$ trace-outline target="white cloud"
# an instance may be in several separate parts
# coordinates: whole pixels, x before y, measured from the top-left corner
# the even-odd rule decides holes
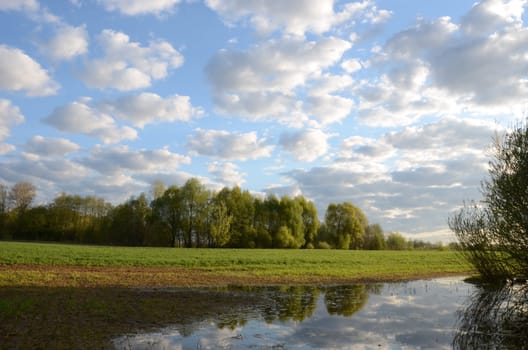
[[[64,25],[57,28],[55,35],[47,42],[42,46],[48,56],[55,60],[69,60],[79,55],[84,55],[88,50],[88,33],[85,26],[73,27],[68,25]]]
[[[323,38],[318,41],[307,41],[290,38],[278,40],[271,40],[255,46],[246,52],[223,50],[217,52],[208,65],[207,70],[208,76],[215,90],[221,90],[247,92],[255,92],[262,91],[287,93],[297,86],[305,84],[308,79],[319,76],[323,70],[335,64],[351,46],[350,42],[337,38]]]
[[[100,139],[106,144],[115,143],[125,140],[133,140],[137,138],[137,134],[136,130],[126,126],[121,127],[116,124],[114,119],[109,115],[97,110],[89,105],[87,101],[77,101],[57,108],[43,121],[64,132],[84,134]]]
[[[26,13],[30,18],[36,21],[40,21],[50,23],[55,23],[60,21],[58,17],[49,12],[46,8],[42,8],[37,0],[0,0],[0,11],[18,11]]]
[[[359,60],[357,59],[349,59],[342,62],[341,66],[346,72],[350,73],[354,73],[362,69],[362,66]]]
[[[183,164],[189,164],[191,161],[189,157],[174,153],[166,148],[151,150],[131,150],[126,146],[106,147],[96,146],[87,158],[79,159],[80,163],[104,175],[127,174],[136,175],[134,174],[161,172],[172,173]]]
[[[266,157],[270,157],[274,147],[267,144],[267,139],[258,139],[257,132],[237,133],[220,130],[207,130],[197,129],[194,136],[190,137],[187,144],[188,149],[195,154],[215,157],[232,160],[241,160],[241,161]]]
[[[340,149],[337,155],[337,160],[345,162],[365,161],[370,162],[382,163],[390,159],[395,153],[395,148],[384,139],[379,140],[377,139],[359,136],[352,136],[345,139],[341,142]]]
[[[183,96],[175,95],[165,98],[153,93],[141,93],[136,95],[125,96],[113,101],[105,101],[100,104],[101,110],[114,115],[121,119],[130,121],[136,126],[142,128],[147,124],[159,122],[190,121],[192,118],[203,114],[202,108],[193,107],[188,96]]]
[[[26,144],[24,148],[25,152],[44,157],[62,157],[70,153],[80,151],[80,146],[73,142],[69,140],[61,138],[49,138],[38,135],[31,138]]]
[[[10,128],[14,125],[24,122],[24,117],[21,112],[18,106],[13,105],[9,100],[4,99],[0,98],[0,155],[8,153],[13,151],[16,149],[13,145],[2,143],[10,134]]]
[[[316,2],[309,0],[295,0],[283,1],[279,0],[257,1],[233,0],[207,0],[205,4],[225,18],[227,22],[248,21],[261,35],[266,35],[278,30],[283,30],[286,34],[301,36],[308,32],[319,34],[325,33],[341,23],[360,20],[374,24],[383,22],[390,16],[390,12],[377,9],[373,2],[368,0],[346,4],[339,12],[334,11],[334,0],[320,0]]]
[[[40,191],[43,187],[55,187],[55,193],[49,194],[51,199],[53,194],[63,191],[71,184],[77,184],[82,182],[91,173],[85,167],[73,161],[59,157],[55,158],[41,158],[25,154],[12,162],[8,162],[2,163],[3,172],[2,177],[9,182],[28,181],[34,183]]]
[[[350,113],[355,105],[354,101],[348,98],[334,95],[312,95],[307,98],[306,103],[306,112],[317,120],[323,125],[326,125],[339,122],[346,118]]]
[[[470,119],[465,120],[450,117],[418,127],[407,127],[400,131],[386,133],[376,138],[352,136],[344,140],[334,162],[329,165],[289,171],[284,174],[292,181],[292,186],[298,186],[302,193],[316,202],[323,213],[329,202],[351,201],[365,211],[371,221],[380,223],[387,230],[418,232],[445,229],[447,216],[465,200],[479,198],[478,190],[480,182],[486,175],[488,160],[486,149],[490,144],[495,131],[502,129],[493,123]]]
[[[18,106],[13,105],[10,100],[0,98],[0,142],[7,138],[10,134],[10,127],[17,124],[24,122],[24,117],[21,112]]]
[[[154,14],[159,15],[163,13],[169,13],[173,12],[177,4],[181,2],[181,0],[98,0],[98,2],[102,4],[107,11],[117,11],[123,14],[131,16],[149,14]]]
[[[310,90],[310,95],[324,95],[329,94],[340,91],[344,91],[349,88],[353,85],[354,81],[349,75],[334,75],[326,73],[320,77],[312,82],[313,86]]]
[[[528,93],[528,82],[525,71],[528,66],[528,58],[524,49],[528,44],[528,29],[521,20],[527,0],[486,0],[476,4],[458,25],[450,17],[441,17],[433,20],[419,19],[414,27],[396,33],[367,63],[370,70],[380,74],[364,81],[352,90],[359,98],[358,117],[361,122],[374,126],[391,126],[408,125],[428,115],[456,115],[462,113],[477,113],[482,116],[512,115],[522,109],[523,100]]]
[[[103,58],[91,60],[87,62],[81,75],[82,80],[89,86],[102,89],[109,87],[123,91],[127,91],[149,87],[153,80],[165,79],[170,70],[180,67],[183,63],[183,56],[166,41],[159,40],[150,42],[148,46],[142,46],[137,42],[130,41],[129,36],[121,32],[106,29],[99,34],[98,41],[104,54]]]
[[[236,164],[229,162],[215,162],[208,164],[208,171],[214,178],[214,180],[224,186],[231,187],[238,186],[242,186],[245,181],[244,178],[246,174],[240,172],[238,167]]]
[[[39,9],[39,5],[38,1],[34,0],[0,0],[0,10],[3,11],[35,11]]]
[[[21,50],[4,45],[0,45],[0,72],[0,89],[11,91],[25,91],[28,96],[43,96],[55,94],[59,87],[57,83],[51,79],[46,71],[35,61]]]
[[[482,105],[506,105],[510,103],[518,103],[525,98],[528,92],[528,86],[525,73],[528,66],[528,57],[525,53],[525,48],[528,44],[528,29],[510,28],[473,42],[452,47],[448,47],[431,60],[431,78],[439,87],[448,90],[451,94],[464,96],[471,104]]]
[[[505,25],[522,25],[523,20],[524,8],[528,2],[525,0],[487,0],[476,3],[466,16],[462,19],[462,30],[467,34],[481,36],[483,33],[490,34]]]
[[[329,146],[327,141],[329,136],[320,130],[312,129],[304,130],[293,133],[283,133],[280,137],[280,144],[284,150],[292,154],[295,160],[311,162],[324,155],[328,152]]]
[[[301,100],[296,98],[296,89],[305,87],[309,82],[322,76],[324,71],[339,61],[344,53],[352,46],[349,42],[338,38],[331,37],[309,42],[300,39],[289,38],[278,40],[271,40],[255,46],[247,51],[236,51],[222,50],[216,53],[209,63],[206,69],[207,75],[213,89],[214,99],[221,112],[227,114],[234,114],[254,120],[272,119],[290,125],[301,125],[307,118],[303,110]]]

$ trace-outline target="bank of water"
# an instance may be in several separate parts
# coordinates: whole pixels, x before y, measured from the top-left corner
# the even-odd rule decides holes
[[[124,334],[112,340],[115,349],[331,349],[451,349],[457,332],[457,321],[475,291],[476,287],[463,281],[460,277],[394,283],[316,287],[312,286],[231,288],[227,291],[235,298],[249,295],[254,297],[254,302],[231,308],[227,311],[204,319],[199,317],[193,323],[167,325],[150,332]]]

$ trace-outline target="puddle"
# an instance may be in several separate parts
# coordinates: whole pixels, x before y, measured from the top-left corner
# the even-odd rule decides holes
[[[124,335],[114,339],[112,344],[117,349],[321,349],[452,349],[460,310],[475,291],[476,287],[466,283],[460,278],[442,278],[398,283],[318,287],[292,287],[232,288],[234,299],[243,292],[256,296],[254,304],[243,308],[235,308],[228,312],[195,323],[182,325],[174,324],[149,333]]]

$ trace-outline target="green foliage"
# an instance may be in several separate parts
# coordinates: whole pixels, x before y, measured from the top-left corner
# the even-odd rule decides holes
[[[331,238],[338,249],[358,249],[362,247],[365,233],[365,229],[368,224],[367,218],[361,210],[350,203],[346,202],[339,204],[330,204],[327,209],[325,217],[325,234]]]
[[[382,227],[378,224],[371,224],[366,227],[365,231],[365,235],[363,248],[369,250],[382,250],[386,248],[384,233]]]
[[[315,204],[301,196],[293,198],[286,196],[279,198],[272,194],[263,199],[252,196],[250,192],[239,188],[224,188],[218,193],[211,192],[197,179],[191,178],[181,186],[174,185],[166,187],[159,180],[152,185],[150,202],[144,193],[114,207],[98,197],[61,194],[47,205],[32,208],[30,204],[34,193],[32,185],[25,183],[15,186],[10,190],[0,183],[0,238],[7,239],[35,240],[139,246],[262,248],[302,248],[327,247],[326,242],[333,248],[348,249],[359,249],[363,247],[368,221],[363,212],[350,203],[331,204],[325,218],[325,222],[321,225]],[[373,242],[368,249],[379,249],[380,245]]]
[[[231,224],[233,219],[232,215],[229,215],[225,203],[221,201],[214,201],[209,210],[210,216],[210,231],[211,239],[215,247],[222,247],[226,245],[229,241],[230,237],[230,232]]]
[[[465,204],[464,208],[450,218],[449,223],[450,227],[455,233],[460,244],[462,253],[478,270],[485,279],[491,281],[501,281],[509,279],[528,277],[528,217],[527,213],[528,203],[528,124],[520,124],[502,137],[497,136],[495,141],[493,158],[489,165],[489,177],[483,181],[481,190],[483,197],[482,202]]]
[[[399,233],[391,233],[387,235],[386,244],[387,249],[392,250],[404,250],[408,248],[407,242],[403,236]]]

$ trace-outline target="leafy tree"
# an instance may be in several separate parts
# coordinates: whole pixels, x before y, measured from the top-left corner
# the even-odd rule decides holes
[[[481,184],[481,191],[483,198],[480,202],[466,203],[462,209],[451,217],[449,221],[450,228],[454,231],[464,255],[477,269],[483,278],[494,281],[528,277],[528,134],[528,125],[524,123],[516,126],[502,137],[496,136],[493,148],[493,157],[489,164],[488,177]]]
[[[210,234],[213,246],[218,247],[223,247],[229,242],[230,238],[231,222],[233,221],[233,217],[230,215],[228,213],[227,207],[224,202],[220,201],[214,200],[208,209],[210,217]]]
[[[362,247],[364,238],[365,228],[368,224],[367,218],[361,210],[350,203],[346,202],[337,205],[332,203],[328,206],[325,218],[325,226],[328,234],[333,240],[336,248],[341,249],[358,249]]]
[[[231,228],[231,235],[228,246],[239,248],[255,247],[255,243],[256,231],[254,227],[255,213],[254,201],[249,191],[243,191],[237,186],[232,189],[224,188],[216,195],[216,199],[224,202],[227,208],[228,215],[232,217]]]
[[[183,222],[185,229],[184,241],[186,247],[201,247],[206,240],[206,236],[207,228],[205,228],[207,202],[209,198],[209,193],[197,178],[190,178],[181,189],[183,202],[182,211],[183,209]]]
[[[4,237],[7,238],[8,236],[7,224],[8,222],[8,188],[5,184],[0,184],[0,238]]]
[[[127,245],[137,246],[144,244],[148,230],[148,219],[151,214],[147,199],[145,194],[141,194],[138,198],[132,197],[126,202],[113,209],[111,216],[112,216],[110,233],[112,242]]]
[[[257,247],[264,248],[269,248],[273,245],[273,240],[271,235],[268,229],[269,224],[267,220],[268,215],[266,203],[262,200],[258,198],[255,198],[254,203],[255,214],[254,215],[254,226],[256,234],[255,241]]]
[[[407,247],[407,243],[404,237],[404,236],[399,233],[391,233],[387,235],[386,241],[386,245],[387,249],[392,250],[405,250]]]
[[[166,227],[170,236],[170,247],[182,246],[184,245],[183,234],[183,223],[184,219],[183,214],[183,194],[181,190],[178,186],[170,186],[163,194],[162,196],[152,201],[151,205],[154,221]]]
[[[277,234],[277,239],[280,235],[281,239],[287,236],[285,234],[287,231],[292,238],[288,238],[288,244],[285,244],[285,241],[277,242],[277,246],[284,248],[299,248],[304,245],[305,241],[304,223],[302,215],[303,213],[303,208],[299,201],[294,200],[287,196],[282,196],[279,206],[279,220],[281,225]],[[282,228],[288,229],[286,231]]]
[[[303,196],[299,196],[294,199],[301,205],[302,211],[302,218],[304,230],[304,247],[314,247],[316,243],[317,234],[320,226],[320,222],[318,216],[317,210],[314,203],[306,200]]]
[[[365,231],[365,235],[363,248],[369,250],[381,250],[385,249],[385,239],[383,230],[380,224],[371,224],[366,227]]]

